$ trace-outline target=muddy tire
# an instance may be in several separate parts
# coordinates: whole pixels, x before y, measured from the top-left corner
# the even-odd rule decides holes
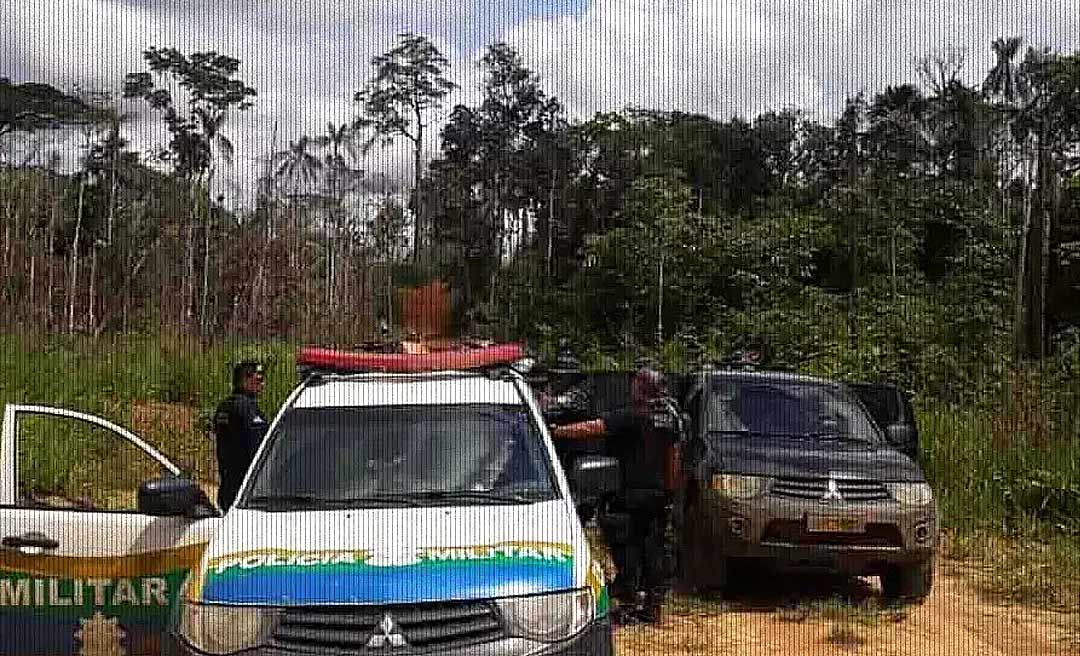
[[[681,534],[677,541],[677,578],[680,590],[688,593],[711,592],[724,588],[728,580],[727,559],[716,556],[715,550],[709,549],[702,531],[702,523],[698,518],[695,505],[691,503],[684,515]]]
[[[887,601],[921,604],[931,593],[934,577],[934,567],[932,561],[918,565],[900,566],[891,568],[881,575],[883,595]]]

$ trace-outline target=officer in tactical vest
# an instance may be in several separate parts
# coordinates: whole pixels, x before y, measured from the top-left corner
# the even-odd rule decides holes
[[[240,362],[233,370],[233,393],[219,404],[213,420],[220,480],[218,503],[223,511],[227,510],[234,502],[240,486],[268,427],[268,423],[258,405],[258,397],[265,385],[264,369],[258,362]]]
[[[678,436],[677,415],[669,404],[664,403],[664,381],[660,373],[648,368],[641,368],[631,381],[631,408],[602,414],[601,418],[555,427],[553,437],[560,440],[589,439],[604,439],[607,453],[619,459],[622,473],[621,488],[605,515],[611,518],[624,517],[626,522],[606,522],[605,530],[619,573],[613,583],[612,592],[621,605],[630,606],[627,619],[639,619],[651,624],[660,622],[662,606],[669,586],[668,558],[669,460]]]

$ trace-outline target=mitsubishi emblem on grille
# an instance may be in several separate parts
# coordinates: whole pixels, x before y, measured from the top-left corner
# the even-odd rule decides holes
[[[407,645],[404,637],[398,629],[395,623],[389,614],[385,614],[383,618],[376,627],[375,631],[367,643],[367,647],[371,649],[379,649],[387,646],[394,647],[403,647]]]
[[[839,491],[837,481],[831,478],[828,481],[828,487],[826,492],[819,502],[826,505],[832,501],[842,501],[843,498]]]

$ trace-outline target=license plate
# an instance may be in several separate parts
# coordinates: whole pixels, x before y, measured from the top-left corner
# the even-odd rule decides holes
[[[807,532],[814,532],[839,533],[859,533],[864,531],[863,525],[859,518],[851,517],[841,517],[829,516],[823,517],[807,516]]]

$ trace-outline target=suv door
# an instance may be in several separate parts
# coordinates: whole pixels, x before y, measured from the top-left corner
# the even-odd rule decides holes
[[[919,456],[919,436],[917,422],[909,396],[894,384],[849,383],[848,387],[855,393],[869,412],[874,420],[894,445],[911,458],[917,460]]]
[[[58,408],[9,405],[4,410],[3,432],[0,436],[0,637],[0,655],[160,654],[161,636],[188,571],[198,563],[221,515],[207,498],[208,518],[152,517],[138,510],[137,489],[145,480],[182,475],[178,468],[137,436],[101,418]]]

